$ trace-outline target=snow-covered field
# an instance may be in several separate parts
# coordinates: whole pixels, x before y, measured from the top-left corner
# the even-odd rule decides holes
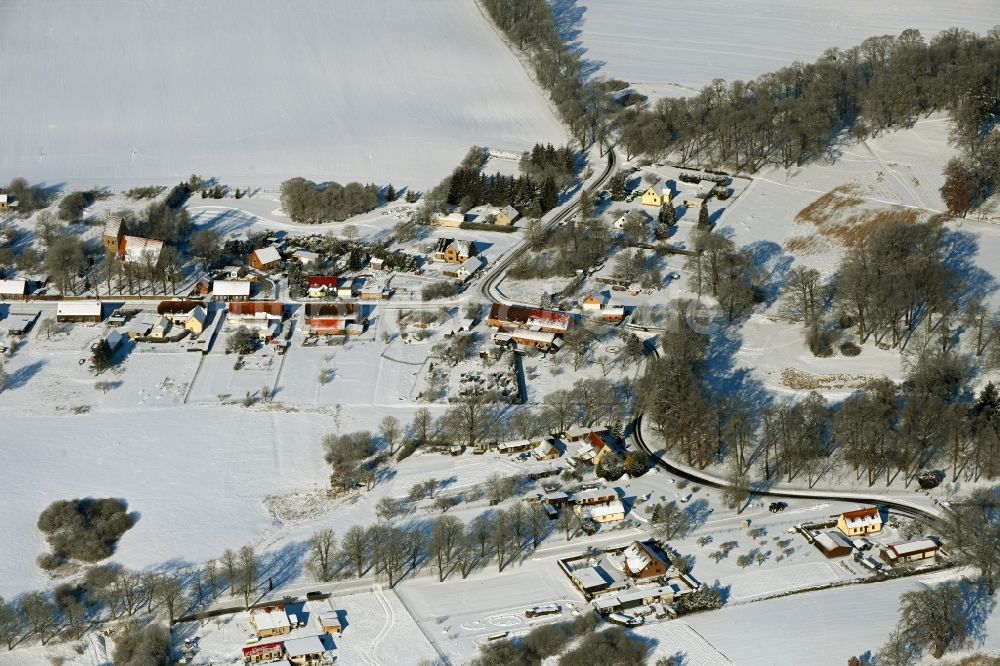
[[[996,3],[991,0],[962,0],[948,3],[946,8],[931,0],[890,0],[874,3],[863,0],[847,0],[835,3],[790,3],[783,0],[757,0],[749,3],[736,0],[712,0],[690,3],[667,3],[657,0],[583,0],[554,3],[564,35],[579,43],[585,60],[595,65],[597,74],[629,81],[641,92],[656,96],[687,96],[717,78],[746,80],[791,64],[794,60],[812,61],[830,47],[848,48],[873,35],[898,34],[906,28],[917,28],[928,41],[940,30],[961,26],[983,34],[996,24]]]
[[[52,183],[122,186],[135,183],[169,184],[196,172],[236,185],[273,185],[297,175],[323,180],[391,182],[423,189],[444,177],[473,143],[518,152],[538,141],[565,142],[566,133],[549,109],[547,101],[471,0],[425,0],[417,10],[406,0],[331,3],[311,0],[290,7],[260,0],[110,3],[17,1],[4,3],[0,25],[0,76],[6,92],[0,99],[0,181],[19,175]]]

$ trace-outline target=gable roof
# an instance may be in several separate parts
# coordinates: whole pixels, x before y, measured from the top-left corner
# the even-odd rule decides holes
[[[327,288],[337,289],[338,285],[338,277],[334,276],[328,276],[314,275],[308,277],[307,285],[310,290],[314,289]]]
[[[102,312],[102,302],[98,300],[80,300],[76,301],[59,301],[57,304],[57,316],[101,316]]]
[[[215,280],[213,284],[213,294],[223,296],[250,296],[251,282],[243,280]]]
[[[253,253],[261,264],[265,265],[281,261],[281,256],[277,249],[272,246],[267,246],[269,247],[260,248],[254,251]]]
[[[462,263],[458,270],[466,271],[470,276],[477,272],[483,266],[483,260],[477,256],[471,256]]]
[[[22,295],[26,294],[27,284],[26,280],[0,280],[0,295]]]
[[[518,210],[510,205],[504,206],[501,210],[511,221],[515,220],[520,214]]]
[[[887,555],[891,558],[904,557],[931,552],[938,550],[940,546],[935,540],[928,538],[890,545],[885,550]]]
[[[140,259],[146,256],[156,259],[158,258],[163,246],[163,241],[133,236],[124,236],[121,241],[120,252],[127,260],[135,260]]]
[[[104,236],[117,238],[121,231],[123,220],[122,216],[113,215],[109,215],[106,220],[103,233]]]
[[[849,528],[856,528],[882,524],[881,515],[876,507],[870,507],[842,513],[841,516]]]
[[[284,304],[276,301],[245,301],[241,302],[232,302],[228,304],[228,310],[231,315],[250,315],[265,314],[279,317],[283,316],[284,310]]]

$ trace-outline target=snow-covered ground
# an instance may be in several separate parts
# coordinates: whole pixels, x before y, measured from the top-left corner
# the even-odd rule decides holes
[[[94,3],[18,1],[6,3],[0,23],[0,76],[6,92],[0,99],[0,174],[5,180],[18,175],[51,183],[121,186],[138,183],[169,184],[197,172],[234,185],[274,185],[297,174],[317,180],[392,182],[422,189],[437,182],[455,166],[472,143],[518,152],[538,141],[565,142],[566,135],[543,95],[471,0],[426,0],[417,11],[405,0],[330,3],[312,0],[288,7],[263,1]]]
[[[783,0],[758,0],[752,3],[735,0],[712,0],[690,3],[666,3],[659,0],[585,0],[553,3],[564,35],[581,46],[584,59],[595,66],[597,75],[629,81],[640,92],[655,96],[687,96],[718,78],[747,80],[791,64],[794,60],[813,61],[831,47],[848,48],[874,35],[897,34],[908,28],[919,29],[927,41],[943,29],[960,26],[983,34],[996,24],[996,4],[991,0],[964,0],[948,3],[946,10],[934,0],[888,0],[877,3],[860,0],[847,0],[835,3],[790,3]]]

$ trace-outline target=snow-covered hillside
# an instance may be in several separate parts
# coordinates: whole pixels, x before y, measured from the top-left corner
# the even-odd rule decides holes
[[[473,143],[520,151],[538,140],[562,142],[566,136],[544,97],[471,0],[372,0],[336,3],[309,0],[288,5],[257,0],[103,3],[13,0],[0,7],[0,147],[0,182],[18,175],[54,183],[121,185],[143,182],[166,184],[196,172],[234,184],[269,186],[295,174],[321,180],[389,182],[423,188],[445,176]]]
[[[873,35],[896,34],[907,28],[918,28],[927,40],[942,29],[959,26],[983,33],[998,23],[995,0],[957,0],[944,6],[932,0],[844,0],[837,2],[788,2],[784,0],[711,0],[687,3],[670,3],[657,0],[582,0],[554,3],[564,34],[580,41],[585,59],[599,66],[598,74],[627,80],[648,95],[685,96],[718,78],[746,80],[790,64],[795,60],[812,61],[830,47],[848,48]]]

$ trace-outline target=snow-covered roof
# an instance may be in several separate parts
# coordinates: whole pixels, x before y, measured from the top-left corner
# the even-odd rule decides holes
[[[476,273],[483,266],[483,260],[477,256],[471,256],[461,264],[458,270],[466,272],[470,276]]]
[[[27,280],[0,280],[0,295],[24,295],[26,291]]]
[[[536,446],[534,451],[536,455],[544,456],[552,452],[553,450],[558,451],[555,446],[551,439],[544,439]]]
[[[464,222],[464,215],[459,212],[451,212],[453,213],[441,214],[439,213],[436,217],[436,219],[451,222]]]
[[[450,245],[455,251],[458,256],[467,256],[471,255],[473,245],[472,241],[464,240],[454,240]]]
[[[523,450],[531,446],[531,442],[525,438],[520,440],[515,440],[501,443],[497,445],[497,450],[502,453],[509,451]]]
[[[122,241],[123,251],[123,255],[126,261],[139,261],[147,257],[153,260],[158,259],[163,246],[163,241],[133,236],[124,236]]]
[[[102,312],[102,305],[101,301],[93,300],[80,300],[78,301],[59,301],[57,305],[57,316],[100,316]]]
[[[585,589],[590,589],[606,585],[610,582],[602,569],[595,567],[584,567],[573,571],[573,575],[579,583]]]
[[[844,520],[846,525],[849,529],[855,529],[866,528],[872,526],[881,526],[882,520],[879,511],[874,507],[842,513],[841,516]]]
[[[624,517],[625,511],[624,506],[619,498],[609,502],[598,504],[594,504],[580,505],[584,519],[591,518],[596,520],[620,514]]]
[[[251,621],[258,631],[265,630],[271,630],[281,628],[289,628],[290,624],[289,620],[283,608],[278,608],[274,609],[256,609],[251,611]]]
[[[306,637],[287,640],[284,642],[284,646],[286,654],[289,658],[295,658],[303,656],[322,653],[326,651],[325,647],[319,637],[314,635]]]
[[[599,488],[572,494],[572,502],[579,503],[596,500],[609,500],[618,499],[617,491],[613,488]]]
[[[203,325],[207,317],[207,312],[204,307],[198,306],[193,309],[187,314],[187,320],[193,319],[197,321]]]
[[[565,434],[570,438],[577,438],[586,436],[592,433],[602,434],[607,432],[607,428],[603,426],[587,427],[581,426],[575,426],[568,429]]]
[[[509,205],[502,208],[501,211],[513,222],[520,214],[517,209]]]
[[[278,250],[272,246],[267,246],[269,247],[260,248],[254,251],[254,253],[257,259],[261,264],[265,265],[281,261],[281,256]]]
[[[535,331],[527,329],[517,329],[510,332],[512,338],[548,344],[552,344],[556,335],[555,333],[540,331]]]
[[[304,264],[309,263],[315,260],[319,257],[319,254],[314,252],[302,249],[298,249],[293,252],[292,257]]]
[[[120,233],[123,221],[122,217],[114,215],[109,215],[106,220],[103,233],[106,236],[116,238]]]
[[[216,280],[213,284],[213,294],[221,296],[249,296],[251,282],[242,280]]]
[[[891,545],[884,551],[885,555],[891,559],[899,557],[904,557],[938,550],[940,546],[936,541],[927,538]]]
[[[817,543],[826,551],[830,551],[841,547],[852,548],[852,544],[840,534],[837,532],[830,531],[818,533],[814,538]]]
[[[116,350],[124,341],[124,337],[117,329],[111,329],[105,337],[105,341],[112,350]]]
[[[629,545],[623,553],[624,560],[628,571],[635,573],[641,571],[652,562],[652,555],[637,541]]]

